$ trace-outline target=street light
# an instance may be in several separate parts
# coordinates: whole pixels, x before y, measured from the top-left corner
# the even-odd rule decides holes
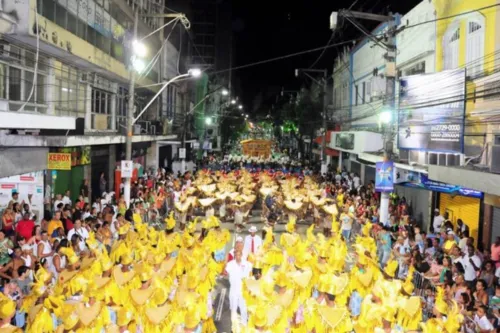
[[[134,86],[134,76],[132,73],[131,78],[132,78],[130,86],[131,97],[129,100],[128,118],[127,125],[126,148],[126,160],[131,162],[132,158],[132,138],[133,130],[132,132],[133,125],[137,122],[144,112],[148,109],[167,87],[168,85],[177,80],[189,77],[199,77],[202,73],[200,69],[196,68],[188,70],[188,73],[182,74],[175,77],[164,83],[160,89],[154,96],[139,113],[135,119],[133,114],[134,106],[134,100],[133,96]],[[128,208],[129,204],[130,206],[131,178],[125,178],[124,198]]]
[[[132,62],[132,63],[134,70],[138,73],[142,73],[146,67],[146,66],[145,62],[141,59],[135,56]]]
[[[392,112],[390,111],[382,111],[379,116],[380,122],[384,124],[388,124],[392,122]]]
[[[231,104],[234,104],[232,105],[236,104],[236,100],[234,99],[232,99],[231,102]]]
[[[207,117],[205,121],[206,125],[211,125],[212,123],[212,118],[211,117]]]
[[[245,115],[246,118],[250,117],[247,115],[249,114]]]
[[[243,105],[240,105],[239,104],[238,109],[242,110],[243,109]]]
[[[147,54],[147,49],[144,43],[141,42],[137,40],[134,40],[132,44],[133,50],[135,55],[142,58],[146,56]]]
[[[194,69],[190,69],[188,72],[189,75],[196,78],[201,76],[202,72],[201,69],[197,68],[192,68]]]
[[[228,96],[229,95],[229,91],[227,89],[223,89],[221,92],[222,95],[224,96]]]

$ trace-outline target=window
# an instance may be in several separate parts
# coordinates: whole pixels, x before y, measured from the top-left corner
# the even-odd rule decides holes
[[[82,1],[69,1],[68,5],[65,1],[42,0],[37,0],[40,8],[39,13],[49,20],[55,23],[75,35],[93,45],[105,53],[110,55],[124,64],[124,53],[122,43],[113,38],[113,30],[120,20],[123,20],[123,13],[118,14],[113,10],[117,19],[111,17],[109,13],[110,11],[110,4],[108,0],[98,3]],[[88,21],[83,19],[86,11],[93,16],[88,18],[95,23],[91,27]],[[153,73],[152,76],[158,77],[157,73]]]
[[[500,99],[500,80],[492,82],[490,82],[485,84],[484,87],[484,95],[488,95],[483,99],[487,100],[496,100]]]
[[[55,95],[54,104],[58,114],[76,117],[84,117],[85,113],[86,89],[86,85],[80,81],[81,73],[75,68],[62,64],[60,67],[56,65],[55,76]]]
[[[466,53],[467,75],[471,77],[475,77],[481,74],[483,70],[484,56],[484,36],[485,32],[483,27],[484,23],[478,20],[472,20],[468,22]]]
[[[45,72],[47,60],[43,56],[39,56],[39,67],[37,77],[35,83],[34,66],[34,52],[8,44],[1,44],[3,52],[0,57],[0,98],[9,100],[9,110],[18,110],[21,105],[29,98],[29,103],[24,107],[24,111],[44,112],[46,110],[45,101],[45,93],[46,85]],[[31,90],[33,91],[30,97]]]
[[[444,35],[444,70],[454,69],[458,67],[459,63],[459,54],[460,32],[460,28],[453,25],[450,31]]]
[[[166,111],[166,117],[169,119],[173,119],[175,115],[176,105],[176,94],[177,88],[173,85],[169,85],[167,88],[167,92]]]
[[[422,61],[409,68],[405,70],[405,76],[415,75],[420,74],[425,74],[425,61]]]
[[[371,84],[372,84],[371,80],[368,80],[366,83],[366,100],[369,104],[371,101]]]
[[[366,84],[364,81],[362,84],[362,104],[365,104],[366,98]]]
[[[91,103],[91,128],[99,130],[106,130],[111,129],[111,99],[113,98],[113,94],[110,92],[94,88],[92,88]]]
[[[116,99],[116,128],[119,132],[120,131],[124,128],[126,128],[126,121],[128,106],[128,90],[122,87],[119,87],[117,92]]]
[[[358,85],[356,85],[355,88],[355,104],[357,107],[358,103],[359,97]]]

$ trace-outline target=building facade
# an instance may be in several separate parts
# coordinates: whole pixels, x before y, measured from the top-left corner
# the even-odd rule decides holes
[[[119,165],[125,157],[126,118],[128,110],[128,92],[131,67],[134,12],[139,12],[138,38],[157,32],[143,40],[148,51],[144,61],[149,65],[140,73],[136,74],[135,107],[134,114],[135,118],[156,93],[163,82],[178,75],[186,60],[177,50],[178,46],[166,41],[161,27],[170,19],[151,15],[165,13],[164,2],[132,0],[91,0],[84,2],[72,0],[30,0],[21,2],[10,2],[2,7],[3,17],[11,17],[2,27],[4,31],[0,46],[0,146],[7,148],[0,164],[0,178],[36,172],[44,172],[47,196],[63,193],[67,189],[71,190],[73,199],[77,197],[83,179],[89,180],[94,197],[101,194],[100,178],[106,179],[106,191],[114,191],[120,183]],[[170,85],[137,120],[133,129],[133,159],[139,174],[158,167],[160,148],[177,137],[171,131],[176,115],[183,115],[190,102],[190,85],[184,82]],[[48,155],[53,153],[72,154],[71,166],[65,170],[50,170]]]

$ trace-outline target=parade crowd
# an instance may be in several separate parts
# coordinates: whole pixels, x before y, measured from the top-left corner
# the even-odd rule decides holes
[[[101,193],[91,201],[85,181],[78,199],[72,203],[69,192],[55,196],[38,224],[27,202],[19,200],[20,193],[14,192],[7,208],[3,211],[0,235],[0,332],[182,332],[215,333],[214,310],[217,283],[221,279],[229,279],[229,302],[233,332],[282,332],[305,333],[356,332],[497,332],[500,303],[500,238],[488,249],[482,249],[472,237],[466,220],[450,221],[446,213],[436,209],[430,230],[425,230],[411,215],[411,203],[393,193],[389,209],[389,221],[379,222],[380,193],[375,192],[374,183],[362,184],[359,176],[343,170],[332,170],[322,175],[296,165],[235,164],[219,162],[217,168],[205,168],[193,174],[174,175],[163,170],[139,179],[133,184],[131,204],[127,207],[122,193]],[[258,217],[263,224],[251,224]],[[233,243],[228,224],[235,234]]]

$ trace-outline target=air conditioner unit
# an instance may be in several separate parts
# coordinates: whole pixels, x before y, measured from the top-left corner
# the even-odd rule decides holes
[[[450,166],[460,166],[461,160],[461,154],[453,154],[439,153],[429,152],[428,155],[427,160],[427,164],[429,165]]]
[[[500,145],[495,144],[495,145],[492,146],[491,157],[491,159],[490,172],[495,173],[500,173]]]

